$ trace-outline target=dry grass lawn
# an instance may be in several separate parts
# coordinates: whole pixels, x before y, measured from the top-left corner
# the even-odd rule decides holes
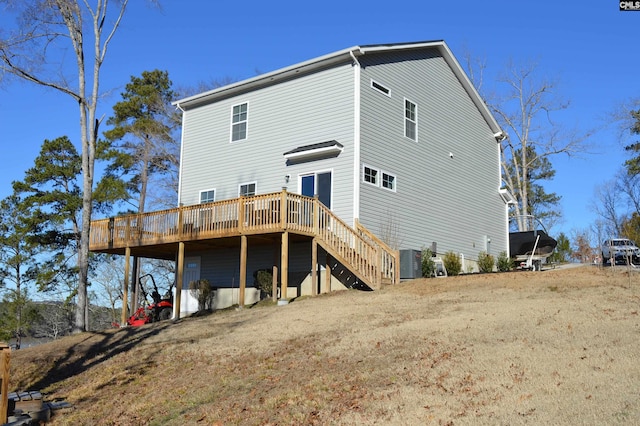
[[[97,425],[309,425],[538,424],[640,424],[640,273],[590,267],[558,270],[477,275],[412,281],[375,292],[349,291],[296,300],[285,306],[257,306],[141,327],[78,335],[12,354],[11,390],[41,390],[49,401],[62,399],[72,404],[74,409],[56,413],[50,424]]]

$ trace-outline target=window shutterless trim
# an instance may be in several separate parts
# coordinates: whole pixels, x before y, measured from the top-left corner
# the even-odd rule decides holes
[[[361,169],[361,181],[366,184],[384,189],[393,192],[397,192],[397,175],[363,163]],[[366,176],[375,176],[375,182],[368,181]],[[391,182],[391,185],[384,183],[386,182]]]
[[[248,182],[239,184],[238,187],[238,196],[243,196],[242,192],[242,188],[243,186],[247,186],[254,185],[253,192],[252,194],[245,194],[243,195],[249,196],[256,195],[257,193],[257,182],[255,181],[251,181],[253,182]]]
[[[199,191],[199,203],[201,204],[215,201],[215,197],[216,189],[214,188],[210,189],[204,190]],[[209,192],[213,192],[213,199],[211,199],[203,200],[202,196],[204,193],[208,193]]]
[[[248,126],[249,102],[243,102],[236,104],[232,105],[231,109],[230,128],[230,142],[235,142],[244,140],[248,139]],[[234,129],[239,128],[238,134],[243,136],[236,139],[234,139],[235,135]],[[235,112],[236,107],[241,109],[237,112]],[[244,111],[241,110],[244,105]]]
[[[414,141],[418,142],[418,105],[414,102],[407,98],[404,98],[403,106],[404,136]],[[411,123],[413,126],[413,138],[408,133],[408,123]],[[409,108],[411,105],[413,108]]]
[[[370,166],[366,164],[362,164],[362,182],[374,186],[380,186],[380,170],[374,167]],[[372,176],[374,181],[367,180],[367,176]],[[367,174],[367,168],[370,171]]]
[[[394,192],[396,192],[397,188],[397,177],[395,174],[389,173],[385,171],[381,171],[381,175],[380,184],[381,188]],[[385,186],[385,181],[389,182],[390,181],[392,183],[390,187],[386,185]],[[391,178],[390,180],[388,179]]]

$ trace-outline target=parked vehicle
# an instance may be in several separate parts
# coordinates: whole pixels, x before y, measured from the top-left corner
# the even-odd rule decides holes
[[[636,264],[640,263],[640,250],[632,240],[624,238],[614,238],[612,239],[608,239],[603,242],[601,247],[602,263],[604,266],[608,261],[612,265],[619,263],[625,263]]]
[[[514,259],[521,269],[527,269],[540,271],[544,262],[550,256],[557,245],[557,241],[548,235],[541,222],[531,215],[510,218],[510,223],[509,244],[511,257]]]
[[[132,326],[139,326],[153,322],[167,320],[171,318],[173,314],[173,301],[171,295],[171,285],[167,293],[168,296],[162,297],[159,292],[154,278],[151,274],[147,274],[140,277],[138,282],[139,288],[143,296],[145,303],[136,310],[127,320],[127,325]],[[149,276],[153,285],[153,290],[151,293],[152,303],[148,304],[148,296],[142,283],[142,279]],[[119,327],[119,324],[112,325]]]

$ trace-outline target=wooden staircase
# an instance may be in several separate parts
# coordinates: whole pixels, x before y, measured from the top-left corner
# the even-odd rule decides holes
[[[319,223],[317,229],[316,237],[320,246],[337,261],[349,270],[357,279],[359,284],[354,288],[362,288],[362,282],[371,290],[379,289],[384,284],[391,284],[399,282],[399,253],[389,247],[356,220],[356,229],[351,228],[326,207],[316,199],[314,199]]]

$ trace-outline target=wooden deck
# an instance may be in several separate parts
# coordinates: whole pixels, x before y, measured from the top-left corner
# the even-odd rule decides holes
[[[217,241],[234,237],[285,233],[310,237],[372,289],[378,288],[384,283],[399,283],[399,253],[390,248],[359,224],[356,229],[351,228],[316,199],[284,191],[146,213],[120,216],[112,218],[92,221],[90,240],[90,251],[123,254],[136,250],[148,257],[174,258],[179,243],[207,242],[213,244]]]

